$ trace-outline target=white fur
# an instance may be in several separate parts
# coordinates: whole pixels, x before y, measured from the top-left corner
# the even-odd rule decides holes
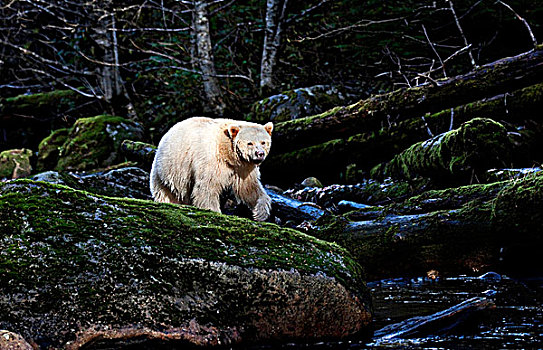
[[[227,119],[213,119],[201,117],[195,117],[183,121],[173,126],[163,137],[158,146],[151,172],[150,183],[151,192],[155,201],[160,202],[190,204],[198,207],[220,212],[220,195],[225,190],[231,188],[238,200],[243,202],[251,208],[255,220],[264,221],[270,216],[271,200],[264,190],[260,182],[260,174],[258,164],[251,161],[257,150],[268,154],[271,140],[272,123],[264,125]],[[247,145],[250,141],[254,145]]]

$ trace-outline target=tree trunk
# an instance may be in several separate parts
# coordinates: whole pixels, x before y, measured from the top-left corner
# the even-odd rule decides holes
[[[284,20],[288,0],[267,0],[266,6],[265,33],[262,54],[260,83],[261,95],[267,95],[275,90],[274,76],[274,71],[277,61],[277,53],[281,43]]]
[[[204,107],[204,111],[208,113],[212,113],[218,116],[222,116],[226,107],[223,100],[219,82],[216,77],[211,41],[208,16],[207,8],[208,4],[206,0],[194,1],[193,22],[194,31],[196,38],[196,52],[197,56],[195,60],[201,72],[204,90],[207,102]]]
[[[96,29],[95,30],[95,40],[104,51],[103,61],[104,63],[101,69],[100,82],[100,86],[102,90],[102,95],[105,101],[111,103],[116,97],[121,95],[123,85],[120,77],[118,56],[118,46],[116,32],[108,30],[111,28],[115,28],[115,18],[113,12],[109,15],[104,15],[101,19],[101,27]]]
[[[406,119],[423,116],[427,113],[432,113],[481,99],[503,94],[530,85],[540,83],[543,78],[543,50],[540,46],[538,50],[499,60],[480,67],[472,72],[430,85],[398,90],[387,94],[375,96],[346,107],[337,107],[319,115],[278,123],[274,131],[274,149],[279,152],[290,151],[359,133],[368,130],[375,130],[388,127]]]
[[[446,273],[471,273],[475,271],[491,270],[495,269],[506,272],[528,274],[540,268],[540,252],[543,247],[543,237],[541,233],[543,229],[543,172],[521,178],[492,185],[474,185],[479,196],[461,205],[442,206],[439,210],[415,214],[398,215],[389,213],[392,207],[379,208],[385,215],[373,220],[351,221],[352,214],[345,216],[330,216],[319,219],[315,224],[320,228],[308,232],[319,238],[337,243],[347,248],[364,267],[369,280],[394,276],[419,275],[433,269]],[[425,197],[421,196],[403,204],[415,210],[418,204],[424,205]],[[449,195],[457,195],[458,191],[450,190]],[[444,190],[439,195],[447,195]],[[501,187],[497,192],[496,186]]]

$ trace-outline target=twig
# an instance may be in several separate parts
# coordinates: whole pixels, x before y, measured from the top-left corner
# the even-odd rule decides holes
[[[445,68],[445,66],[439,54],[435,48],[429,37],[426,29],[424,25],[425,24],[422,24],[422,28],[426,38],[431,48],[439,60],[441,64],[441,66],[443,70],[443,74],[445,78],[447,78],[447,74]]]
[[[459,22],[459,20],[454,9],[453,2],[449,0],[446,0],[449,2],[450,6],[451,13],[452,13],[456,23],[458,29],[463,39],[464,43],[466,47],[469,46],[468,40],[467,39]],[[470,58],[471,63],[473,67],[474,68],[478,67],[477,66],[472,53],[471,49],[468,49],[468,54]]]
[[[428,124],[427,123],[424,116],[421,116],[422,121],[423,121],[426,128],[427,132],[428,133],[430,137],[434,137],[434,135],[431,131]]]
[[[534,34],[533,33],[530,26],[527,21],[516,12],[512,9],[512,7],[500,0],[497,0],[496,3],[500,3],[501,4],[507,8],[512,12],[513,12],[516,17],[521,21],[522,21],[529,33],[533,44],[534,49],[537,45],[538,44]]]

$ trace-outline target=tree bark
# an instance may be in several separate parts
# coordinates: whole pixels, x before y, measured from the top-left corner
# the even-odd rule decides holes
[[[415,214],[397,215],[388,211],[390,207],[379,208],[385,214],[376,219],[359,221],[351,221],[348,216],[330,216],[319,219],[315,225],[320,228],[308,232],[319,238],[337,243],[347,248],[365,268],[369,280],[395,276],[419,275],[433,269],[446,273],[471,273],[475,271],[495,270],[519,274],[528,274],[539,270],[540,251],[543,247],[543,237],[541,233],[543,229],[543,173],[540,172],[526,177],[491,185],[474,185],[479,196],[460,205],[443,206],[438,210]],[[412,208],[425,201],[424,197],[410,199],[405,205]],[[449,191],[454,195],[455,191]]]
[[[194,31],[196,38],[195,42],[196,46],[196,52],[197,56],[195,61],[201,71],[204,90],[207,102],[203,109],[207,112],[218,116],[222,116],[226,107],[223,100],[219,82],[216,77],[211,41],[207,7],[208,5],[206,0],[194,1],[193,22]]]
[[[274,82],[274,71],[277,61],[277,53],[280,47],[285,16],[288,0],[267,0],[266,5],[265,33],[262,53],[261,68],[260,85],[261,95],[266,95],[274,91],[276,86]]]
[[[104,51],[103,61],[105,64],[101,66],[100,81],[100,86],[102,90],[102,95],[105,101],[111,104],[114,99],[122,94],[123,88],[123,84],[121,80],[119,69],[118,46],[116,34],[115,30],[111,31],[110,29],[115,29],[115,18],[113,13],[102,16],[101,27],[95,29],[95,33],[94,38],[96,42]]]
[[[274,131],[274,145],[275,151],[280,153],[294,150],[331,140],[357,134],[366,130],[376,130],[415,117],[420,117],[428,113],[433,113],[449,108],[513,91],[534,84],[540,83],[543,78],[543,48],[538,46],[538,50],[499,60],[480,67],[472,72],[430,85],[398,90],[390,93],[372,97],[349,106],[337,107],[319,115],[278,123]]]

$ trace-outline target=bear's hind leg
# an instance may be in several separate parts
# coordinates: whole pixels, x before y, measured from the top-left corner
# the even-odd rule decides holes
[[[151,173],[150,186],[151,193],[153,198],[155,202],[170,203],[179,204],[180,202],[178,198],[163,184],[156,172],[152,169]]]
[[[157,202],[167,203],[180,204],[180,202],[173,193],[166,188],[164,186],[154,193],[154,200]]]

